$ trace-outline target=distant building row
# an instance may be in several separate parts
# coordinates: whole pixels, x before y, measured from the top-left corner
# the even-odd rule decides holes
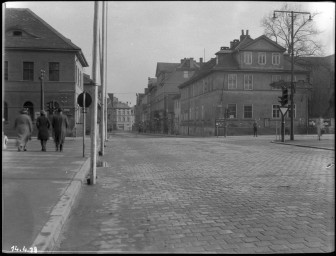
[[[157,63],[155,78],[148,78],[148,86],[143,93],[137,94],[137,101],[135,109],[135,125],[139,131],[186,135],[209,136],[220,135],[224,133],[221,120],[226,120],[228,134],[252,134],[252,123],[257,120],[261,134],[274,134],[276,127],[280,127],[281,114],[279,108],[278,97],[282,95],[281,89],[270,86],[274,82],[282,80],[286,82],[291,80],[291,60],[285,49],[264,35],[253,40],[247,32],[242,31],[241,37],[230,42],[230,47],[221,47],[215,57],[204,63],[202,59],[198,62],[191,58],[182,59],[180,63]],[[328,118],[334,118],[334,55],[326,57],[302,58],[294,67],[295,94],[294,99],[294,110],[287,113],[286,118],[286,128],[290,123],[290,115],[294,113],[294,127],[295,133],[306,132],[309,125],[309,119],[321,116]]]

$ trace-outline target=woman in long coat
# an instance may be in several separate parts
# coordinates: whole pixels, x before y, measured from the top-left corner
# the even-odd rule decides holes
[[[32,121],[26,109],[24,109],[20,111],[20,115],[16,118],[15,122],[14,127],[17,133],[17,141],[18,151],[27,151],[26,147],[27,143],[31,136],[33,130],[33,126]]]
[[[38,129],[38,140],[42,141],[41,142],[42,150],[40,151],[46,151],[46,145],[47,141],[49,138],[49,134],[50,122],[48,118],[46,117],[46,113],[43,109],[42,111],[41,109],[40,116],[37,118],[36,125]]]
[[[62,115],[62,110],[60,107],[57,112],[54,116],[52,120],[52,124],[54,135],[54,139],[56,147],[56,151],[58,151],[59,148],[61,152],[62,150],[63,152],[63,146],[66,135],[67,130],[69,126],[68,120],[66,116],[63,113]]]

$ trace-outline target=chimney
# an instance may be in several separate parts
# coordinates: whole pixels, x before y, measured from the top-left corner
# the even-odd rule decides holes
[[[199,58],[201,59],[199,61],[201,65],[203,62],[203,58]]]
[[[241,41],[245,38],[244,31],[245,30],[242,30],[242,34],[240,36],[240,41]]]
[[[248,36],[248,30],[246,30],[246,36]]]

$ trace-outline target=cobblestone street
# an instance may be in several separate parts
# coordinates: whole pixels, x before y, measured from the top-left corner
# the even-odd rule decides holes
[[[270,137],[231,137],[193,138],[159,137],[131,134],[118,134],[110,137],[105,149],[105,154],[100,160],[105,162],[110,166],[97,168],[97,185],[84,185],[77,203],[60,237],[56,251],[87,252],[177,252],[256,253],[309,253],[334,251],[335,184],[334,169],[334,151],[282,145],[271,143]]]

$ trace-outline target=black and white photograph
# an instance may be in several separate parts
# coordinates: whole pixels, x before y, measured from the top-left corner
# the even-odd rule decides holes
[[[296,254],[335,252],[335,1],[51,1],[9,1],[2,3],[2,253],[111,254]]]

